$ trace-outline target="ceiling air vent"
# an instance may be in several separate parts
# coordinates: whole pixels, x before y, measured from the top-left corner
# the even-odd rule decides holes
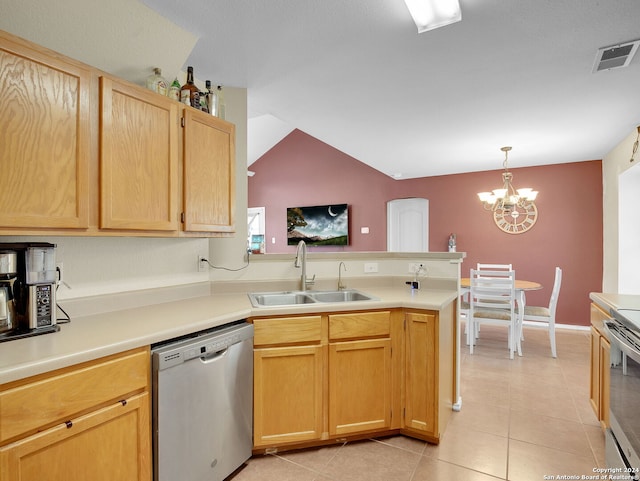
[[[599,71],[620,68],[628,66],[632,59],[640,43],[640,40],[637,40],[613,46],[602,48],[598,50],[593,70],[594,73]]]

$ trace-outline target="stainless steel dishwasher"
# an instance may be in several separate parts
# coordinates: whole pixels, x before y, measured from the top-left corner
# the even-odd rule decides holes
[[[177,339],[167,344],[152,346],[153,388],[153,419],[154,481],[222,481],[240,466],[252,455],[253,356],[253,324],[242,322],[201,333],[193,337]]]

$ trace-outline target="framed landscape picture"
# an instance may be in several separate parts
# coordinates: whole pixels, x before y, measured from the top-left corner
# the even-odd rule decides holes
[[[328,205],[297,207],[287,208],[287,245],[297,245],[301,239],[309,245],[321,246],[326,245],[349,245],[349,225],[348,204],[333,204]]]

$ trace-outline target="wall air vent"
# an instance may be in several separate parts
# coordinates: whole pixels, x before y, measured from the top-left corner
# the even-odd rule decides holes
[[[608,70],[620,68],[628,66],[637,50],[640,43],[640,40],[636,40],[613,46],[600,48],[597,53],[593,69],[593,73],[604,70]]]

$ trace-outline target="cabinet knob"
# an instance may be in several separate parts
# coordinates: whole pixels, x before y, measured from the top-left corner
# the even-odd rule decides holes
[[[65,424],[68,429],[72,427],[73,425],[72,421],[68,420],[69,421],[65,421]]]

